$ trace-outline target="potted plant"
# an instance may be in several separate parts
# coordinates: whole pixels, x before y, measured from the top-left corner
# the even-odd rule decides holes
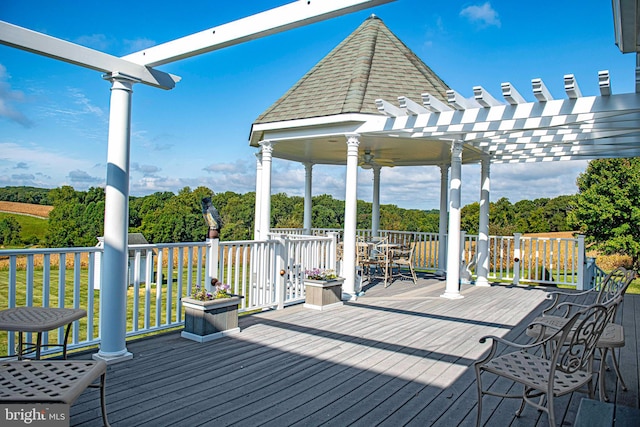
[[[342,299],[342,285],[345,279],[337,276],[334,270],[326,270],[316,268],[305,271],[305,277],[304,281],[305,287],[305,302],[304,307],[320,310],[324,310],[337,307],[343,304]]]
[[[181,336],[201,343],[217,339],[240,331],[238,324],[238,306],[242,296],[229,294],[229,285],[220,282],[215,278],[211,280],[214,291],[210,292],[197,285],[194,293],[190,296],[183,297],[181,301],[185,311],[185,325]]]

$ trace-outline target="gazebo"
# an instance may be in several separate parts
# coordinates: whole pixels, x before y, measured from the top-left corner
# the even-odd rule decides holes
[[[467,99],[451,89],[376,17],[371,16],[302,78],[253,123],[249,145],[259,148],[257,164],[255,239],[266,239],[270,224],[271,166],[273,157],[303,163],[306,173],[305,192],[304,229],[311,230],[312,169],[315,164],[346,165],[343,273],[345,277],[344,293],[354,299],[358,291],[355,251],[357,167],[372,168],[374,174],[372,232],[377,235],[379,224],[380,168],[431,165],[441,169],[440,220],[439,235],[446,245],[440,245],[439,272],[446,273],[446,288],[442,296],[453,299],[459,298],[460,260],[460,197],[462,164],[481,163],[480,213],[477,252],[477,286],[488,286],[490,163],[526,163],[612,157],[631,157],[640,155],[638,116],[640,105],[637,84],[636,93],[612,95],[608,70],[599,72],[600,96],[583,96],[574,75],[564,75],[565,99],[554,99],[541,79],[532,79],[532,89],[536,102],[528,102],[511,83],[502,83],[502,100],[497,99],[480,86],[473,87],[474,97]]]

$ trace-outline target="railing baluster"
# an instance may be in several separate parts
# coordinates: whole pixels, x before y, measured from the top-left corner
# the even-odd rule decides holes
[[[95,252],[88,252],[88,272],[87,295],[87,316],[86,323],[87,321],[86,340],[88,341],[92,341],[94,336],[93,332],[94,324],[93,320],[95,311],[94,310],[94,296],[95,276],[94,278],[95,270]]]

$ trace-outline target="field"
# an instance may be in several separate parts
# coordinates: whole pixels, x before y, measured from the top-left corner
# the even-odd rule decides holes
[[[4,201],[0,201],[0,212],[8,213],[12,213],[33,216],[45,219],[49,218],[49,214],[53,208],[53,206],[41,205],[25,203],[10,202]]]
[[[48,216],[53,207],[49,206],[23,203],[0,201],[0,221],[6,218],[11,218],[18,222],[21,229],[20,238],[23,243],[29,245],[42,243],[47,233],[48,223]]]

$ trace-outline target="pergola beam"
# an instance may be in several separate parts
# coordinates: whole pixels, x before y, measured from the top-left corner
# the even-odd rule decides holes
[[[382,99],[376,99],[375,102],[377,108],[381,113],[391,117],[399,117],[407,115],[406,110],[397,107],[389,102]]]
[[[454,90],[447,90],[448,103],[455,109],[460,111],[469,109],[478,108],[482,106],[474,99],[466,99],[460,94]]]
[[[180,79],[179,77],[150,68],[95,50],[8,23],[0,20],[0,43],[23,50],[109,74],[115,73],[128,76],[133,80],[137,80],[148,85],[164,89],[172,89]]]
[[[503,103],[497,100],[487,91],[481,86],[476,86],[473,88],[475,101],[479,103],[483,107],[489,107],[493,106],[504,105]]]
[[[503,96],[507,102],[511,105],[523,104],[527,102],[524,98],[515,88],[510,82],[503,82],[501,86]]]
[[[428,111],[436,113],[448,111],[452,111],[453,109],[441,101],[437,98],[433,96],[428,93],[424,93],[420,96],[422,96],[423,105]]]
[[[553,100],[553,98],[548,89],[540,77],[532,80],[532,85],[533,93],[536,98],[539,102],[545,102]]]
[[[396,0],[297,0],[297,1],[269,10],[196,33],[122,57],[135,63],[152,67],[162,65],[263,37],[349,13],[391,2]]]
[[[608,70],[603,70],[598,72],[598,80],[600,92],[601,96],[607,96],[611,95],[611,86],[609,72]]]
[[[405,96],[399,96],[398,99],[400,108],[404,110],[409,114],[412,115],[425,114],[429,112],[425,107],[410,99]]]
[[[577,82],[573,74],[569,74],[564,76],[564,83],[565,91],[570,99],[576,99],[582,97],[582,95]]]

